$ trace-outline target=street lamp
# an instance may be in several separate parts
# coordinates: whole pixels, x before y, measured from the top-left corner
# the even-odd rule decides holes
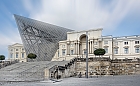
[[[86,78],[88,78],[88,31],[86,31]]]

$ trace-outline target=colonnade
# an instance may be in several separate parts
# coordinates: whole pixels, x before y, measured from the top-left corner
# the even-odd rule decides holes
[[[77,40],[77,41],[74,42],[74,54],[77,55],[83,54],[83,50],[82,49],[83,47],[81,42]],[[94,52],[94,40],[89,40],[88,43],[88,50],[89,54],[93,54]],[[67,55],[70,55],[70,43],[67,43]],[[83,48],[86,49],[86,48],[87,47]]]

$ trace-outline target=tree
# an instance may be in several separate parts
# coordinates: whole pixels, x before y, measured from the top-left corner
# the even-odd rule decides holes
[[[0,60],[5,60],[5,56],[4,55],[0,55]]]
[[[31,59],[34,59],[38,56],[36,54],[30,53],[30,55],[29,53],[27,57]]]
[[[105,50],[101,48],[97,49],[94,51],[95,56],[96,55],[99,55],[99,58],[100,56],[105,54]]]

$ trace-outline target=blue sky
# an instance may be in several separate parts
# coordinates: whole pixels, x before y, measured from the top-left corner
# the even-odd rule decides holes
[[[140,35],[140,0],[0,0],[0,41],[1,39],[0,46],[0,55],[5,55],[7,58],[8,54],[8,45],[10,45],[16,43],[22,43],[16,24],[13,14],[15,14],[31,18],[45,22],[64,27],[75,30],[83,30],[92,29],[96,28],[101,27],[103,28],[103,32],[102,32],[104,36],[107,35],[119,36],[123,36]]]

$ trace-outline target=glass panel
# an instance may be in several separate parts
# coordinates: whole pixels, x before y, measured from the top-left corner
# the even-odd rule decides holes
[[[65,49],[62,49],[62,54],[64,57],[65,53]]]
[[[139,47],[136,47],[135,49],[135,53],[139,53]]]
[[[105,48],[106,53],[108,53],[108,48]]]
[[[74,50],[71,50],[71,55],[75,54],[74,53]]]
[[[127,54],[128,54],[128,48],[124,48],[124,53]]]
[[[18,53],[16,53],[16,58],[18,58]]]
[[[21,37],[21,38],[23,42],[24,48],[26,52],[27,56],[29,53],[33,53],[37,55],[37,56],[36,60],[39,61],[51,61],[55,54],[58,49],[59,45],[58,44],[59,41],[66,40],[67,36],[67,32],[73,31],[72,30],[65,28],[50,24],[46,23],[45,23],[31,19],[16,15],[14,15],[16,20],[17,24]],[[47,55],[43,54],[46,53],[47,53]]]

